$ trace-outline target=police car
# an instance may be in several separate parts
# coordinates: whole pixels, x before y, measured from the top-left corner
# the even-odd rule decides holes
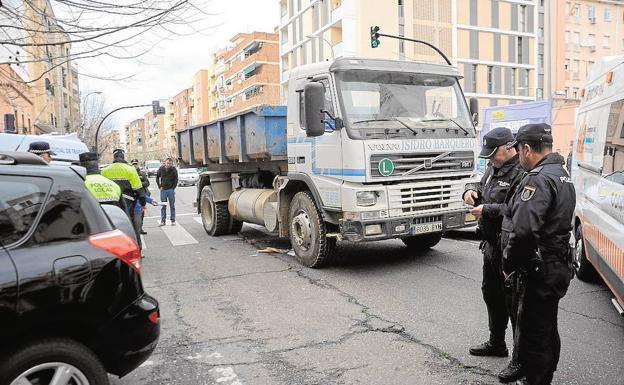
[[[0,133],[0,151],[15,151],[24,152],[28,151],[29,146],[31,142],[42,141],[49,142],[51,150],[56,154],[52,156],[53,163],[79,163],[79,154],[89,151],[87,146],[78,137],[76,133],[64,135],[44,134],[46,135],[27,135]]]
[[[589,281],[601,276],[616,297],[612,301],[620,314],[624,316],[624,107],[624,56],[602,58],[592,66],[585,88],[581,92],[582,99],[578,112],[573,154],[572,173],[577,195],[577,204],[575,214],[576,259],[578,278]]]

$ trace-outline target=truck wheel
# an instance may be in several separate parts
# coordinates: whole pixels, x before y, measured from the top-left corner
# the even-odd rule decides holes
[[[594,282],[598,281],[598,275],[594,267],[587,258],[583,240],[582,227],[580,223],[576,228],[575,233],[575,237],[576,245],[575,243],[574,265],[576,272],[576,274],[580,280],[587,282]]]
[[[16,352],[7,357],[3,357],[0,367],[0,383],[13,385],[24,384],[46,384],[54,378],[54,383],[70,384],[109,385],[107,374],[101,363],[92,351],[83,345],[68,339],[45,339],[22,347]]]
[[[304,266],[313,268],[320,267],[327,263],[330,255],[336,243],[335,239],[326,237],[327,230],[322,214],[308,191],[297,192],[292,200],[289,213],[290,233],[290,238],[292,246],[299,261]]]
[[[200,198],[201,200],[201,217],[204,228],[207,233],[213,236],[218,236],[228,234],[230,233],[231,218],[228,210],[228,206],[227,202],[215,202],[213,192],[211,186],[204,186],[201,192]]]
[[[429,234],[414,236],[407,237],[402,239],[405,245],[411,250],[418,251],[422,251],[433,247],[439,243],[442,238],[442,233],[437,233],[435,234]]]

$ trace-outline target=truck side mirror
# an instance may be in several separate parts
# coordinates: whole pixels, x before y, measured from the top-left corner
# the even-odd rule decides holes
[[[323,135],[325,131],[325,125],[324,121],[325,115],[323,111],[325,102],[325,86],[321,83],[315,82],[311,82],[305,85],[304,90],[305,127],[307,136],[314,137]]]
[[[477,126],[479,121],[479,112],[478,99],[474,97],[471,97],[469,102],[470,106],[470,111],[472,118],[474,126]]]

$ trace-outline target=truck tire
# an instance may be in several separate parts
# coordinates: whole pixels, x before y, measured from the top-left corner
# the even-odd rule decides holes
[[[0,384],[48,383],[52,375],[60,370],[71,376],[65,383],[74,383],[94,385],[109,385],[108,377],[102,364],[92,351],[85,346],[70,339],[58,338],[51,338],[33,342],[23,346],[9,356],[0,359]]]
[[[307,267],[316,268],[320,267],[327,263],[336,243],[336,239],[326,237],[327,230],[322,213],[317,207],[310,193],[306,191],[296,193],[291,202],[289,214],[290,234],[290,238],[293,249],[298,260],[301,264]]]
[[[228,209],[228,202],[214,202],[214,195],[211,186],[203,186],[200,197],[201,201],[201,215],[203,226],[206,232],[212,236],[218,236],[230,234],[233,228],[231,228],[232,222]]]
[[[414,236],[407,237],[402,239],[405,245],[411,250],[417,251],[421,251],[426,250],[433,247],[439,243],[442,238],[442,233],[437,233],[433,234],[429,234]]]
[[[580,280],[587,282],[596,282],[600,279],[594,267],[591,263],[587,258],[583,240],[582,236],[582,227],[580,223],[576,228],[575,233],[575,237],[576,245],[575,243],[574,265],[576,274]]]

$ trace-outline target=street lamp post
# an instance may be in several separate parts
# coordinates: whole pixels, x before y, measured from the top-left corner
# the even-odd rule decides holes
[[[84,138],[84,134],[85,120],[84,120],[86,113],[86,103],[88,96],[96,94],[96,95],[100,95],[103,93],[100,91],[92,91],[94,92],[89,92],[83,99],[83,114],[82,121],[80,127],[80,133],[83,138]]]
[[[334,46],[325,38],[321,35],[316,35],[312,34],[305,36],[309,39],[317,38],[320,39],[326,43],[327,43],[330,48],[331,52],[332,60],[336,59],[335,58],[334,51]]]

